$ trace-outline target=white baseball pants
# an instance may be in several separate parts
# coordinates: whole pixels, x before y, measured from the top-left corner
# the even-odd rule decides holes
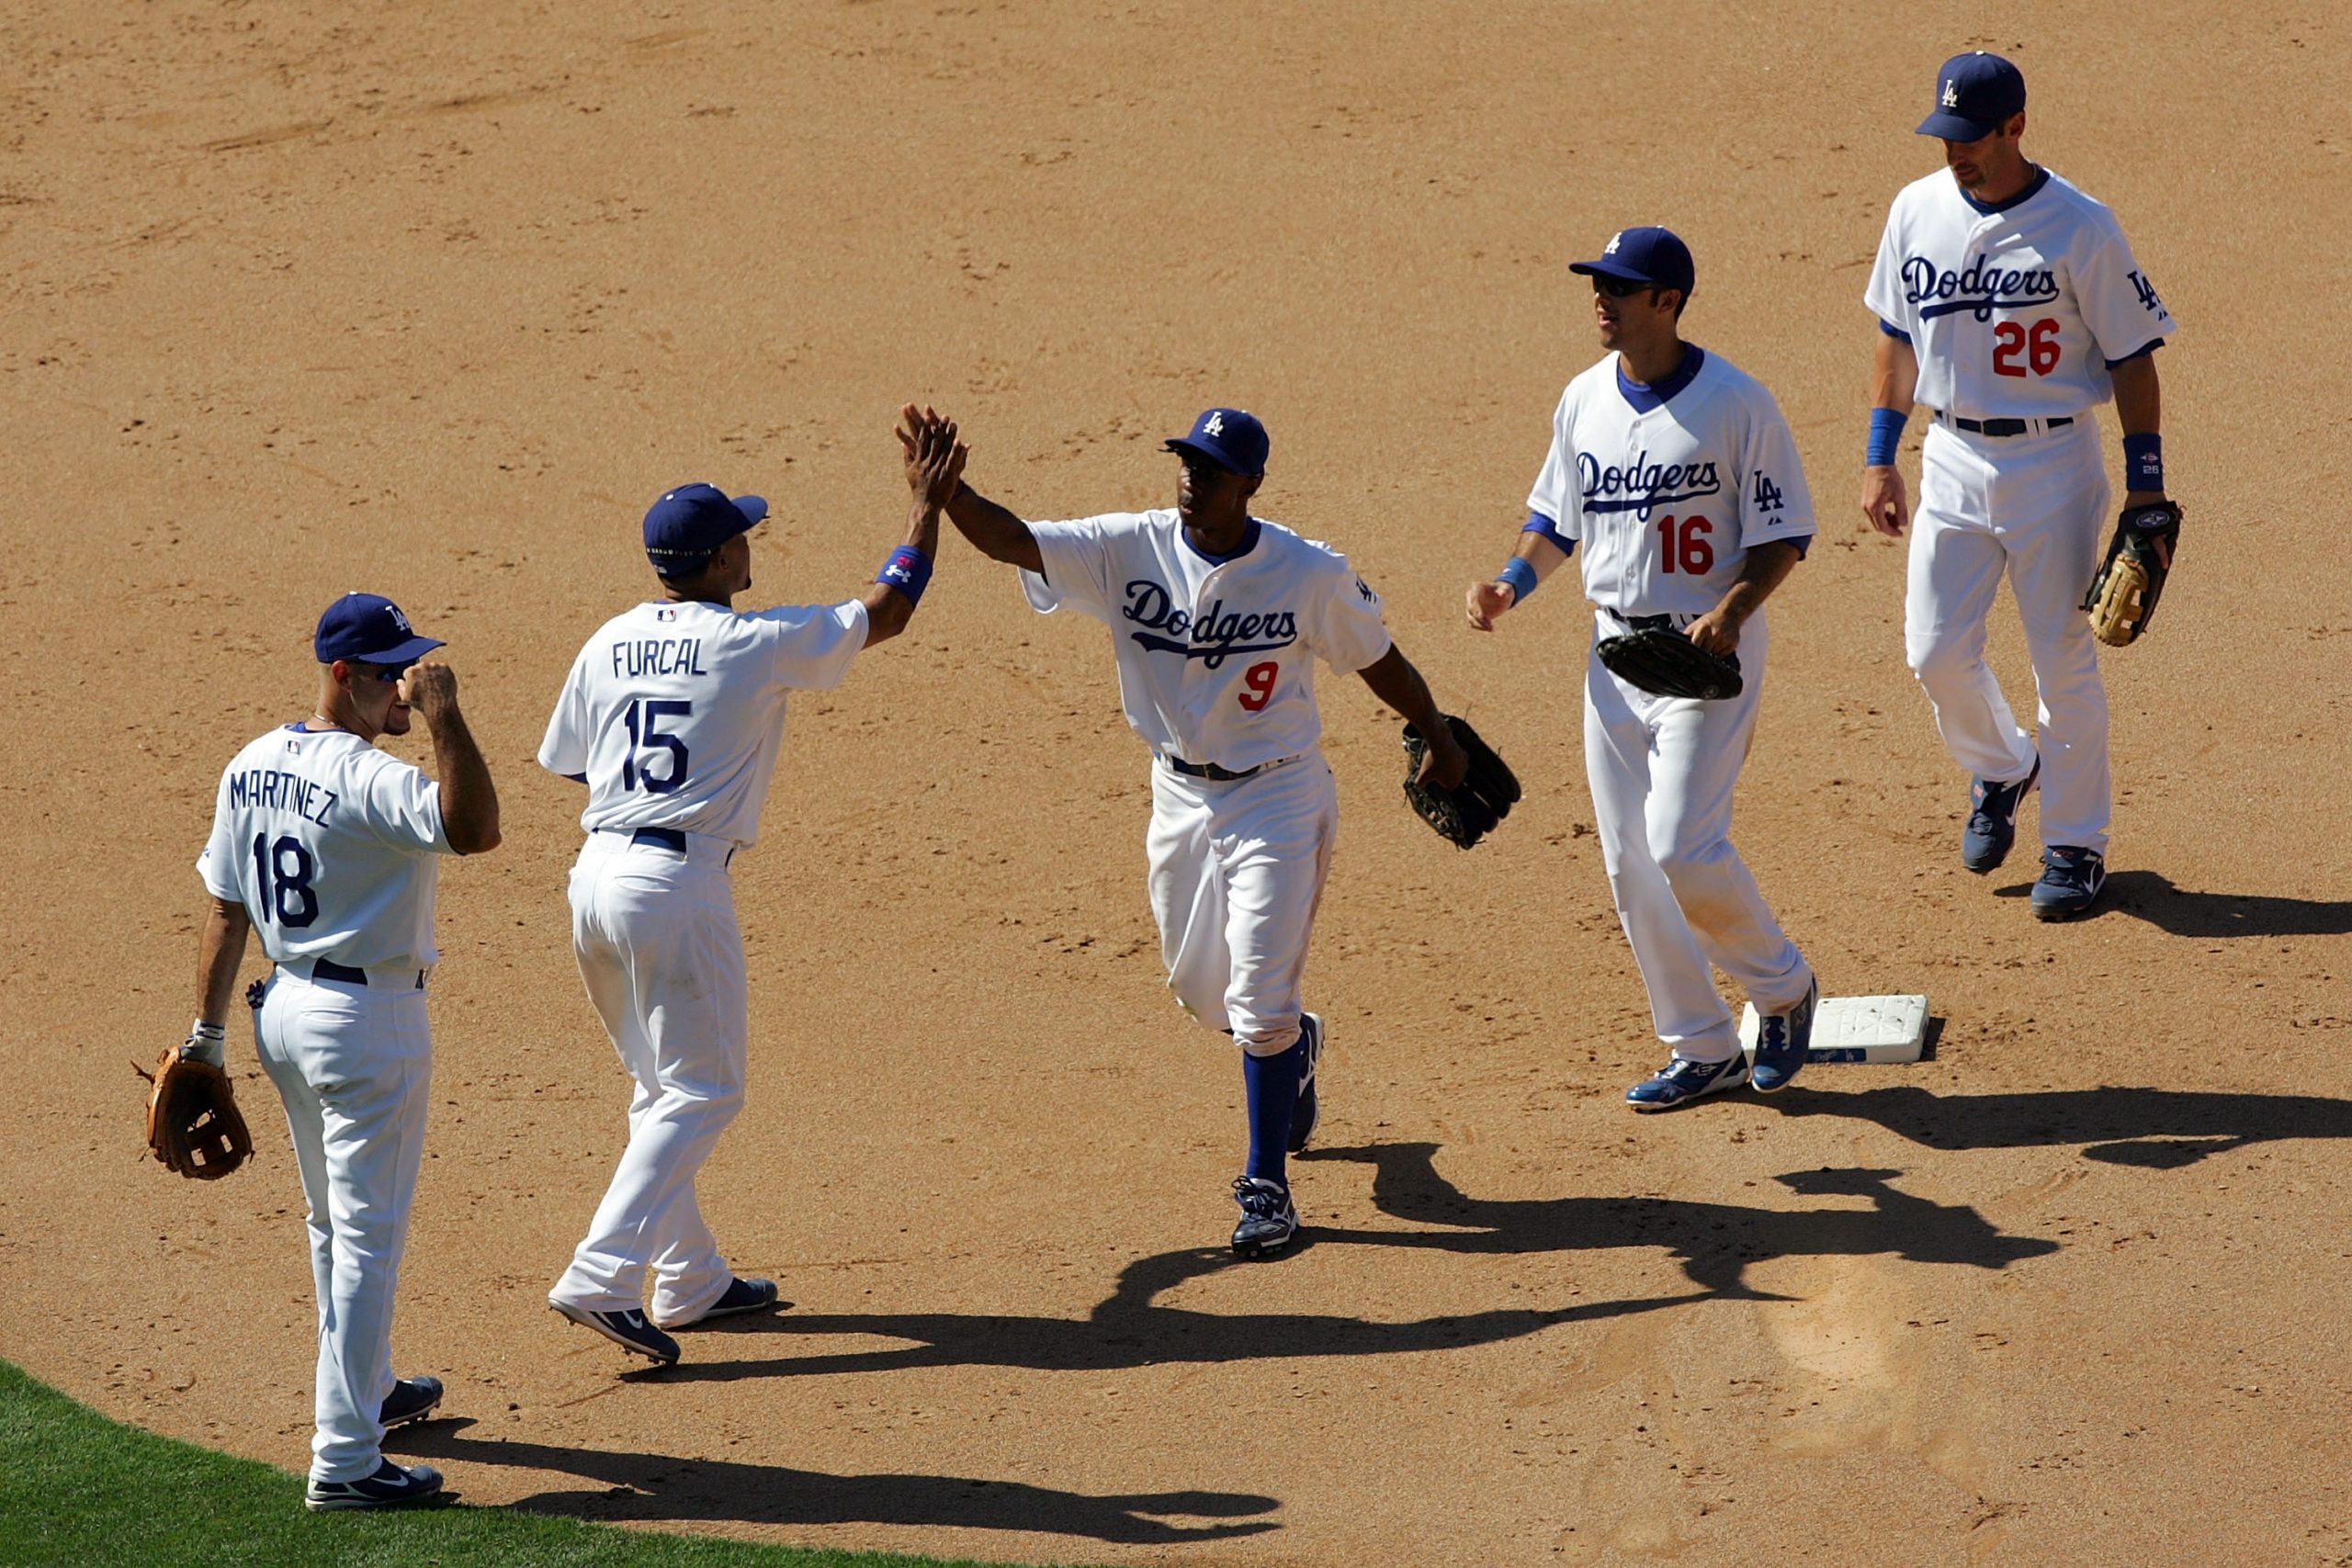
[[[351,1482],[371,1476],[381,1464],[380,1406],[394,1386],[390,1341],[395,1291],[421,1160],[429,1097],[431,1053],[424,991],[394,980],[372,987],[309,979],[282,967],[273,973],[255,1017],[257,1056],[283,1100],[305,1200],[319,1320],[311,1479],[323,1483]]]
[[[1745,680],[1740,696],[1713,702],[1659,697],[1621,682],[1591,654],[1586,681],[1585,757],[1604,864],[1623,926],[1644,979],[1657,1034],[1676,1056],[1704,1062],[1724,1061],[1740,1050],[1736,1024],[1713,982],[1710,964],[1737,982],[1759,1013],[1781,1012],[1802,1001],[1812,985],[1812,972],[1778,923],[1729,838],[1735,785],[1753,736],[1768,644],[1765,616],[1759,612],[1744,624],[1737,653]],[[1604,637],[1624,630],[1607,612],[1597,613],[1596,632]]]
[[[1161,764],[1152,768],[1153,814],[1148,833],[1148,888],[1171,992],[1179,1003],[1208,1027],[1230,1031],[1246,1053],[1272,1056],[1289,1049],[1299,1038],[1304,965],[1338,828],[1336,786],[1330,769],[1317,750],[1309,753],[1245,780],[1219,783],[1178,774]]]
[[[1992,439],[1932,423],[1924,438],[1920,499],[1912,527],[1905,613],[1906,658],[1932,705],[1938,728],[1955,762],[1971,774],[2000,782],[2015,782],[2031,772],[2037,747],[2016,720],[1984,657],[1987,616],[2005,570],[2017,603],[2037,685],[2041,841],[2105,851],[2111,821],[2108,709],[2086,614],[2078,606],[2099,560],[2110,494],[2092,418],[2080,418],[2072,426],[2041,434]]]
[[[722,841],[690,834],[688,854],[597,832],[583,846],[569,879],[575,954],[586,990],[636,1087],[628,1110],[628,1140],[613,1179],[551,1299],[597,1312],[647,1308],[655,1325],[672,1326],[695,1320],[723,1294],[733,1276],[700,1213],[694,1186],[700,1168],[743,1102],[748,1045],[747,971]]]

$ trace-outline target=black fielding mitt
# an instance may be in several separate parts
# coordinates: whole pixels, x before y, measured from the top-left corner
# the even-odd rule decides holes
[[[2145,631],[2156,607],[2175,557],[2183,514],[2179,506],[2168,500],[2124,509],[2120,515],[2105,559],[2095,577],[2081,607],[2089,614],[2092,629],[2098,641],[2116,648],[2129,645]]]
[[[1619,678],[1645,692],[1666,697],[1718,700],[1738,695],[1744,688],[1736,656],[1719,657],[1699,649],[1680,632],[1652,626],[1601,639],[1595,649],[1603,665]]]
[[[1438,834],[1464,851],[1472,848],[1495,829],[1521,797],[1521,784],[1509,766],[1464,718],[1448,716],[1446,724],[1469,758],[1463,783],[1448,790],[1415,783],[1427,750],[1427,740],[1411,723],[1404,726],[1403,741],[1408,759],[1404,792],[1410,807]]]

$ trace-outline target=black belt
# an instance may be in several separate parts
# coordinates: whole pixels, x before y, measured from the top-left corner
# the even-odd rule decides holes
[[[687,852],[686,835],[682,830],[653,827],[639,828],[631,834],[630,842],[634,845],[663,848],[682,855]]]
[[[2023,419],[2001,418],[1981,421],[1946,415],[1948,423],[1965,432],[1998,438],[2017,436],[2028,433],[2034,422]],[[2058,416],[2041,421],[2045,429],[2055,429],[2070,425],[2075,422],[2074,416]]]
[[[1217,765],[1194,763],[1169,755],[1163,755],[1161,761],[1173,771],[1183,775],[1216,782],[1238,782],[1256,776],[1272,764],[1267,763],[1238,772],[1228,770]]]
[[[311,962],[310,977],[315,981],[331,981],[364,987],[369,984],[367,973],[364,969],[343,965],[329,959],[320,958]],[[419,969],[414,988],[423,989],[424,982],[424,970]]]
[[[1612,608],[1604,606],[1611,616],[1623,625],[1635,630],[1677,630],[1674,615],[1664,614],[1652,615],[1628,616]]]

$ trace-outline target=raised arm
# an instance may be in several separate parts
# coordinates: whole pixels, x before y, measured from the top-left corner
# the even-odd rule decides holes
[[[967,484],[957,483],[944,504],[948,518],[971,545],[991,559],[1033,571],[1043,572],[1043,560],[1037,543],[1027,524],[1013,512],[980,495]]]
[[[403,696],[425,720],[435,751],[444,829],[452,849],[459,854],[480,853],[496,848],[501,841],[498,798],[487,763],[458,707],[457,677],[448,665],[428,659],[417,660],[401,679]]]
[[[956,425],[927,407],[920,411],[910,402],[901,410],[901,423],[896,433],[905,454],[906,477],[911,495],[907,535],[863,600],[868,614],[867,649],[902,633],[910,620],[937,558],[939,516],[947,498],[957,487],[968,450],[956,440]]]
[[[1894,446],[1915,403],[1918,366],[1913,343],[1882,329],[1877,332],[1871,379],[1872,429],[1861,485],[1861,507],[1868,524],[1877,531],[1890,537],[1901,536],[1908,525],[1910,512],[1905,481],[1894,463]]]

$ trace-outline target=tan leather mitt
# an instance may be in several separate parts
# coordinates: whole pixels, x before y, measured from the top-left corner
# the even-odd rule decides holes
[[[148,1099],[146,1139],[155,1158],[184,1178],[210,1180],[227,1176],[239,1168],[254,1152],[248,1128],[235,1103],[232,1078],[222,1068],[197,1056],[184,1056],[181,1044],[167,1046],[153,1073],[133,1064],[134,1070],[153,1086]]]

